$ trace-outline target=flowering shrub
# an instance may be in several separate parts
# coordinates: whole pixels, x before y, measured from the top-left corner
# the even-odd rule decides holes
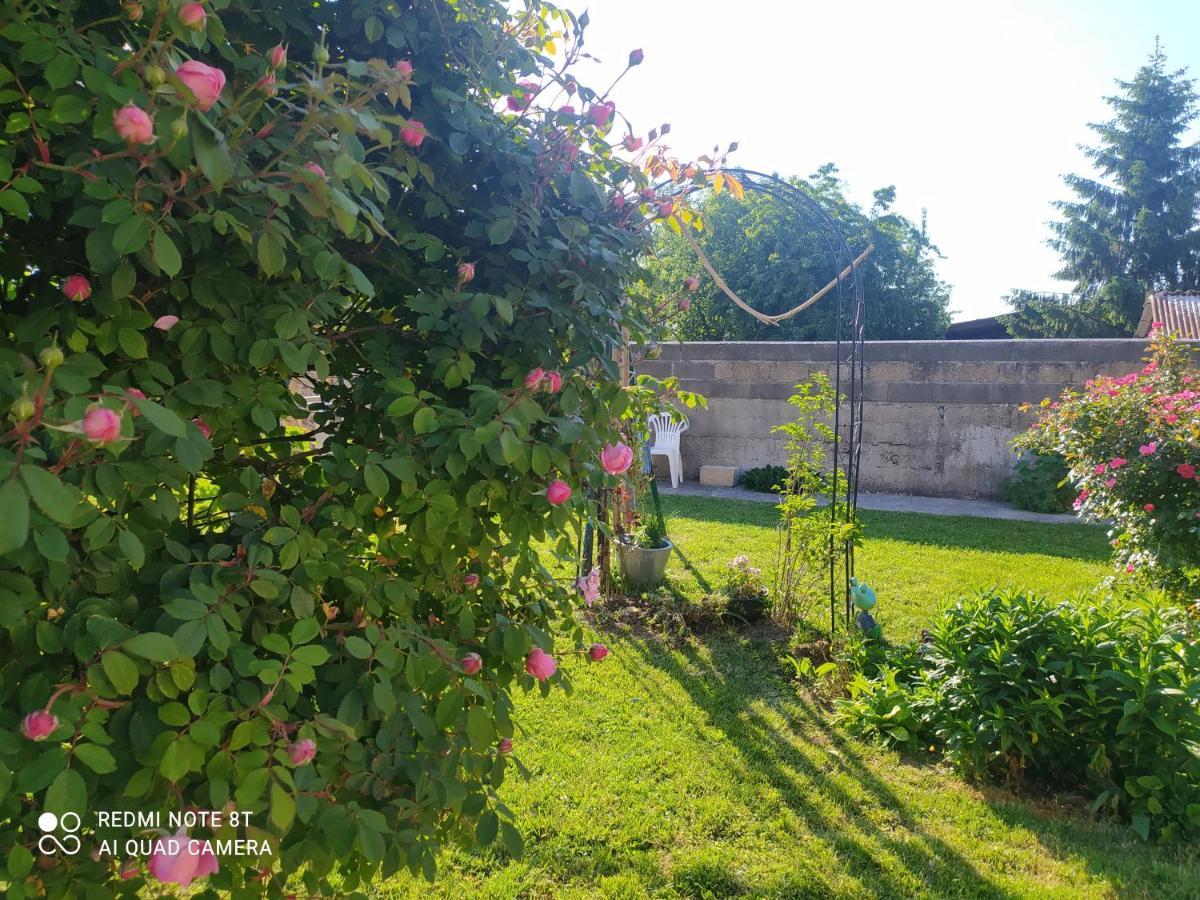
[[[280,896],[284,874],[297,873],[310,894],[354,894],[374,875],[408,867],[432,877],[438,846],[450,839],[521,849],[521,838],[495,793],[519,754],[510,693],[565,683],[560,634],[586,653],[572,613],[580,591],[551,577],[530,545],[566,534],[590,489],[615,484],[630,462],[614,423],[628,407],[609,350],[626,333],[640,340],[646,317],[624,298],[649,222],[661,213],[649,180],[705,176],[666,161],[652,139],[635,167],[610,149],[616,106],[568,73],[581,54],[583,22],[534,0],[512,17],[501,2],[261,4],[245,1],[8,5],[0,38],[0,400],[9,417],[0,440],[0,834],[9,897],[137,893],[147,876],[182,885],[204,876],[215,891]],[[36,857],[39,812],[80,814],[86,841],[130,836],[97,827],[95,810],[220,811],[226,818],[179,835],[200,851],[172,849],[166,827],[136,834],[160,840],[150,852]],[[222,850],[235,837],[249,844],[235,855]]]
[[[1200,588],[1200,373],[1190,365],[1191,351],[1172,336],[1155,329],[1144,368],[1120,377],[1099,377],[1087,382],[1084,392],[1067,391],[1056,401],[1045,400],[1031,430],[1016,441],[1018,448],[1063,455],[1077,491],[1074,508],[1083,514],[1110,521],[1118,566],[1131,573],[1138,572],[1177,591]]]
[[[727,572],[723,591],[728,599],[728,609],[730,613],[747,622],[753,622],[761,619],[767,610],[769,593],[759,568],[751,565],[748,557],[743,554],[734,558],[727,563]]]

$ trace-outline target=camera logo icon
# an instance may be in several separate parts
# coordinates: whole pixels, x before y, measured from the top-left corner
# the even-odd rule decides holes
[[[47,810],[38,816],[38,827],[43,833],[38,842],[38,851],[44,855],[54,855],[58,852],[68,856],[76,854],[81,850],[81,841],[77,834],[81,827],[81,818],[77,813],[67,812],[59,816]],[[56,833],[60,828],[65,834],[60,838]]]

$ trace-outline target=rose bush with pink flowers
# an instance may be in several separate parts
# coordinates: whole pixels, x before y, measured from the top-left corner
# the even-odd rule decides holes
[[[520,833],[495,791],[512,771],[513,690],[555,690],[589,645],[573,614],[598,588],[554,577],[533,548],[548,541],[569,556],[585,508],[633,462],[619,425],[635,401],[619,384],[611,347],[647,336],[647,313],[627,299],[657,206],[650,183],[705,175],[664,159],[651,139],[635,167],[609,145],[616,103],[567,72],[583,54],[578,20],[536,0],[518,18],[494,0],[390,6],[371,3],[261,4],[243,0],[172,3],[9,4],[0,38],[0,370],[0,846],[8,897],[134,895],[155,878],[227,895],[282,896],[284,881],[315,897],[367,892],[370,878],[405,867],[430,875],[446,841],[521,846]],[[237,810],[252,820],[217,835],[201,824],[191,838],[251,838],[272,847],[270,855],[209,858],[49,858],[35,865],[39,812]],[[524,79],[542,86],[527,108],[507,109]],[[587,116],[556,112],[569,95]]]
[[[1070,468],[1069,478],[1078,491],[1074,506],[1082,514],[1112,522],[1111,536],[1118,567],[1186,595],[1200,589],[1200,392],[1200,375],[1194,350],[1168,334],[1155,331],[1143,368],[1120,377],[1100,376],[1089,381],[1082,392],[1067,390],[1059,399],[1043,401],[1031,429],[1015,443],[1020,448],[1061,454]]]

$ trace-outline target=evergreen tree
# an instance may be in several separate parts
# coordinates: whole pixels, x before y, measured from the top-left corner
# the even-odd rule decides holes
[[[1004,322],[1015,336],[1111,336],[1132,334],[1148,290],[1196,288],[1200,283],[1200,232],[1195,225],[1200,196],[1200,146],[1183,143],[1184,133],[1196,115],[1197,95],[1185,69],[1168,71],[1166,57],[1156,42],[1154,51],[1131,81],[1117,81],[1122,93],[1105,99],[1115,113],[1110,121],[1090,126],[1100,139],[1096,146],[1082,148],[1095,167],[1096,176],[1067,175],[1064,179],[1076,198],[1055,203],[1063,218],[1053,224],[1049,245],[1060,253],[1064,265],[1056,276],[1076,283],[1073,297],[1017,292],[1007,298],[1016,311]]]

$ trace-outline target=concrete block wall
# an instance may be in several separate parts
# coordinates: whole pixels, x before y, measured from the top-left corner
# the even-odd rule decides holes
[[[1139,367],[1146,343],[1137,339],[1102,340],[942,341],[869,342],[865,347],[864,446],[860,487],[867,491],[970,498],[998,498],[1015,459],[1008,442],[1028,426],[1033,414],[1020,414],[1018,405],[1057,395],[1067,385],[1078,387],[1095,374],[1123,374]],[[787,401],[795,386],[820,368],[831,373],[836,349],[831,342],[694,342],[661,345],[658,358],[641,361],[634,370],[659,377],[676,376],[681,387],[706,395],[709,409],[687,411],[691,423],[680,444],[686,480],[696,480],[700,465],[753,466],[784,463],[784,440],[770,429],[795,417]]]

